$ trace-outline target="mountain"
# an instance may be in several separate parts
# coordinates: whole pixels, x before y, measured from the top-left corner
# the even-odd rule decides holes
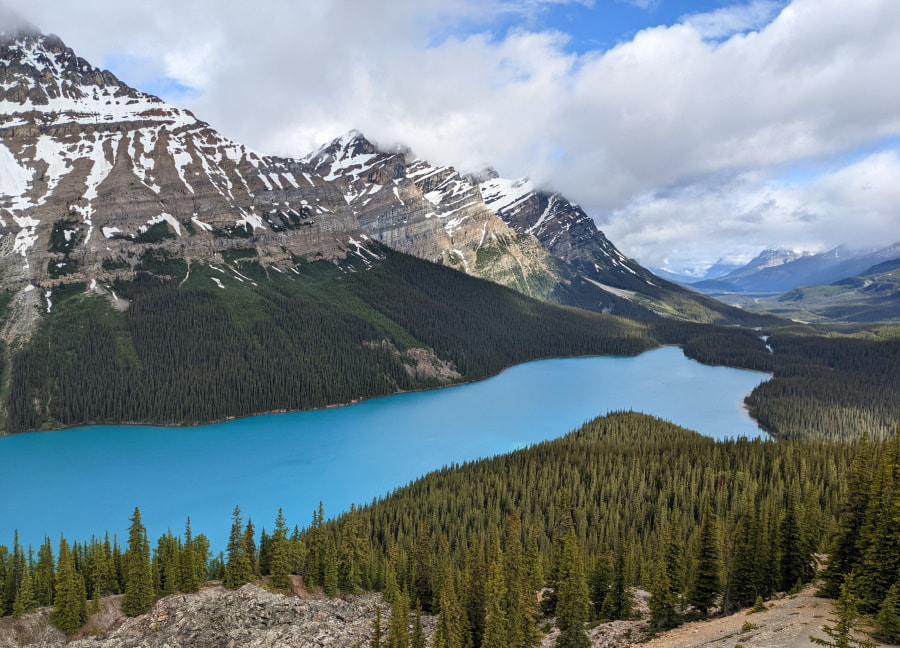
[[[143,255],[162,251],[192,263],[219,263],[226,251],[253,248],[260,262],[285,272],[297,258],[341,260],[349,254],[369,257],[362,249],[373,239],[394,249],[505,285],[540,299],[601,312],[643,317],[667,316],[704,321],[737,321],[742,314],[664,282],[617,250],[580,208],[560,195],[538,191],[526,180],[506,181],[490,173],[480,178],[464,176],[451,167],[435,166],[403,150],[381,150],[354,130],[299,160],[264,156],[228,139],[189,112],[131,88],[79,57],[59,39],[26,27],[0,36],[0,168],[4,169],[0,202],[0,285],[15,292],[11,318],[2,336],[8,340],[28,334],[47,305],[47,290],[80,281],[103,294],[112,280],[137,273]]]
[[[735,295],[735,303],[749,309],[763,311],[804,322],[900,322],[900,257],[871,267],[855,276],[842,279],[827,285],[798,287],[779,295],[767,297],[755,296],[751,299],[741,299]]]
[[[654,321],[661,315],[704,322],[759,323],[767,321],[663,281],[620,253],[578,206],[559,195],[538,191],[527,181],[504,181],[492,173],[466,177],[451,167],[433,165],[404,150],[382,150],[354,130],[298,160],[264,156],[226,138],[190,113],[128,86],[79,57],[58,38],[25,26],[0,35],[0,345],[4,345],[9,398],[0,405],[0,424],[13,431],[97,421],[203,421],[279,409],[303,409],[486,376],[514,362],[551,355],[634,353],[659,343],[677,341],[682,333],[657,335],[647,326],[551,306],[557,304]]]
[[[900,242],[877,250],[854,250],[841,246],[820,254],[779,250],[765,250],[748,264],[714,281],[703,281],[692,284],[692,288],[710,294],[730,292],[781,293],[800,286],[826,285],[844,278],[854,276],[877,264],[900,256]]]

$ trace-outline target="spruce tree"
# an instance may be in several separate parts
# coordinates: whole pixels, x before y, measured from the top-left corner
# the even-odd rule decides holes
[[[64,538],[61,538],[58,559],[58,568],[56,578],[54,601],[54,608],[51,613],[51,621],[59,630],[68,635],[72,634],[82,627],[87,621],[87,601],[84,581],[82,576],[76,570],[73,556]]]
[[[483,548],[474,542],[467,548],[463,581],[459,590],[461,602],[466,620],[466,628],[472,645],[481,646],[484,635],[487,602],[486,589],[486,568],[483,558]]]
[[[830,639],[824,639],[812,636],[809,637],[815,644],[832,648],[875,648],[876,644],[868,639],[858,638],[863,634],[860,621],[859,606],[859,599],[854,593],[854,575],[850,573],[841,587],[841,596],[834,601],[835,615],[834,626],[824,625],[822,630]]]
[[[451,575],[445,578],[439,594],[439,601],[440,611],[432,640],[434,648],[467,648],[465,627],[466,621],[454,584],[454,579]]]
[[[255,567],[254,545],[252,535],[252,524],[248,521],[247,528],[243,526],[240,508],[236,506],[232,515],[232,524],[229,538],[227,559],[225,569],[224,586],[230,589],[237,589],[253,580],[256,574]]]
[[[18,618],[36,608],[38,604],[34,594],[32,577],[28,569],[26,569],[21,582],[19,591],[16,596],[13,606],[13,616]]]
[[[780,589],[787,591],[794,587],[798,582],[807,582],[813,575],[811,555],[805,549],[805,544],[799,524],[795,504],[791,501],[788,505],[779,528],[779,567]]]
[[[381,607],[377,603],[375,606],[375,616],[373,620],[372,636],[370,643],[370,648],[383,648],[384,645]]]
[[[858,545],[862,555],[856,571],[858,593],[861,598],[861,610],[868,613],[875,613],[900,574],[900,434],[892,440],[886,443],[880,455],[870,490],[865,520],[861,530]]]
[[[886,597],[882,603],[875,619],[877,637],[886,642],[894,644],[900,644],[900,579],[890,589]]]
[[[410,648],[426,648],[426,644],[422,622],[422,614],[421,610],[416,610],[415,615],[412,635],[410,641]]]
[[[847,493],[843,507],[839,533],[830,552],[827,565],[823,575],[825,580],[824,595],[834,598],[840,594],[840,587],[846,575],[858,565],[862,557],[858,547],[860,533],[865,520],[869,494],[873,476],[873,445],[864,438],[858,445],[857,453],[848,471],[847,480]]]
[[[46,538],[38,551],[38,557],[35,568],[34,577],[34,585],[35,597],[39,605],[47,606],[52,604],[55,587],[55,566],[50,538]]]
[[[722,581],[721,574],[722,570],[721,557],[717,524],[717,515],[708,507],[701,523],[697,551],[695,558],[695,575],[687,602],[702,616],[706,616],[709,610],[714,604],[716,599],[722,591]]]
[[[195,592],[199,589],[200,582],[200,578],[196,567],[197,559],[194,540],[191,527],[190,517],[188,517],[185,526],[184,539],[178,561],[178,583],[177,587],[180,591],[188,593]]]
[[[270,540],[270,558],[269,571],[271,575],[271,583],[273,587],[281,589],[290,589],[291,558],[290,553],[290,542],[287,536],[287,528],[281,507],[279,508],[275,523],[275,528]]]
[[[509,648],[509,637],[508,620],[506,612],[506,584],[503,572],[503,559],[498,536],[495,532],[492,536],[489,553],[485,586],[485,627],[482,642],[482,648]]]
[[[130,521],[128,547],[124,555],[125,573],[125,581],[124,596],[122,600],[122,611],[129,616],[136,616],[149,610],[155,599],[153,573],[150,558],[150,550],[146,530],[142,523],[139,509],[136,507]]]
[[[323,561],[323,580],[322,585],[325,596],[332,597],[336,596],[339,590],[339,563],[338,552],[333,538],[329,535],[326,540]]]
[[[584,571],[582,552],[574,528],[570,528],[564,540],[562,557],[559,563],[557,605],[557,625],[561,631],[555,646],[562,648],[588,648],[590,642],[585,631],[585,625],[589,617],[590,604],[588,588]]]
[[[613,619],[611,610],[606,610],[610,615],[604,615],[603,605],[608,599],[613,579],[613,568],[608,554],[605,553],[595,559],[593,567],[591,570],[588,582],[590,597],[594,611],[594,616],[598,619],[605,620],[609,620]],[[610,602],[608,607],[612,608],[611,601],[609,598]]]
[[[506,587],[506,601],[505,608],[508,621],[508,645],[512,648],[531,648],[540,643],[540,633],[536,626],[537,608],[537,589],[533,587],[533,579],[526,574],[525,553],[521,537],[521,521],[516,511],[508,519],[503,556],[503,569]]]
[[[350,593],[360,593],[363,588],[363,571],[364,563],[367,553],[367,544],[363,534],[362,524],[355,505],[351,505],[349,513],[344,516],[341,537],[339,576],[339,584],[341,589]]]
[[[651,596],[648,603],[650,611],[650,623],[653,627],[661,629],[670,629],[680,624],[680,617],[677,611],[677,596],[671,584],[667,562],[663,556],[657,562],[656,573],[650,590]]]
[[[406,591],[401,591],[392,604],[391,610],[392,614],[389,624],[389,632],[386,644],[386,648],[409,648],[410,635],[409,634],[409,600]]]

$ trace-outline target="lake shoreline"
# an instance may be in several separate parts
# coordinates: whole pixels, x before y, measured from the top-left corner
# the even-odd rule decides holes
[[[688,356],[684,352],[683,344],[662,344],[644,350],[634,355],[598,355],[544,356],[506,365],[495,373],[435,387],[409,390],[400,390],[386,394],[357,398],[348,402],[336,403],[308,409],[279,409],[263,411],[202,421],[179,423],[163,423],[151,421],[114,421],[88,422],[10,433],[0,433],[0,438],[76,429],[86,427],[104,426],[177,428],[192,428],[243,420],[260,416],[314,412],[346,407],[369,401],[401,395],[430,392],[479,383],[499,376],[513,368],[534,362],[554,360],[594,358],[634,358],[652,351],[665,348],[679,348],[686,359],[711,367],[722,367],[766,375],[768,380],[774,379],[774,374],[727,365],[706,363]],[[779,439],[771,430],[765,428],[750,412],[745,403],[741,406],[747,414],[760,428],[773,439]]]

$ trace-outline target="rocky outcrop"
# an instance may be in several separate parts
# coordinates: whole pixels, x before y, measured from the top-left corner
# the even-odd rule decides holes
[[[478,185],[463,177],[453,167],[432,165],[415,157],[407,150],[382,151],[357,131],[351,131],[307,156],[303,159],[326,180],[343,188],[344,199],[358,221],[360,227],[376,240],[397,250],[512,287],[529,295],[547,298],[562,277],[557,261],[531,234],[519,234],[486,205]]]
[[[230,591],[218,586],[208,587],[195,594],[177,594],[160,599],[148,613],[132,618],[127,618],[116,628],[99,636],[77,639],[66,644],[71,648],[272,648],[278,647],[317,648],[321,647],[346,648],[368,644],[371,637],[376,606],[381,608],[385,629],[390,618],[390,609],[377,594],[327,599],[304,599],[272,593],[253,585],[246,585],[235,591]],[[63,648],[63,641],[31,643],[31,648]],[[425,617],[423,621],[423,632],[429,637],[434,627],[433,619]]]

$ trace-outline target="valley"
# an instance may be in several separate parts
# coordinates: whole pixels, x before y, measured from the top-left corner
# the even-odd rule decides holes
[[[0,531],[0,617],[0,646],[55,645],[77,637],[79,646],[308,645],[384,648],[579,648],[628,644],[631,627],[663,647],[703,637],[704,645],[777,645],[796,595],[809,602],[816,579],[844,621],[885,641],[900,641],[900,438],[900,340],[896,243],[858,253],[841,246],[822,254],[766,249],[744,267],[722,264],[722,275],[686,286],[654,273],[621,251],[597,225],[602,220],[546,183],[427,161],[402,143],[384,145],[353,129],[302,156],[266,156],[225,136],[189,111],[135,88],[0,8]],[[772,622],[758,634],[729,616],[753,606]],[[697,214],[674,212],[659,236],[673,235]],[[678,188],[665,186],[634,200],[677,197]],[[621,205],[604,216],[621,230]]]

